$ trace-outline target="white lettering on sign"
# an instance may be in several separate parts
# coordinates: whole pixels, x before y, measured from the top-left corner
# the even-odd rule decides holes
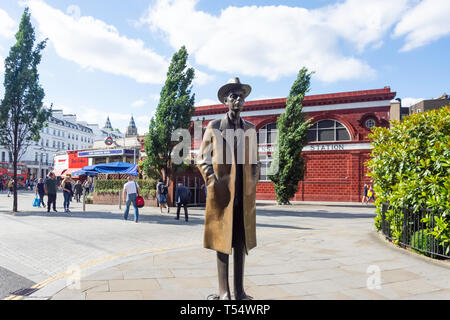
[[[337,150],[344,150],[344,145],[342,144],[334,144],[330,145],[311,145],[309,151],[320,151]]]
[[[323,144],[325,145],[317,144],[312,144],[308,145],[303,148],[303,151],[333,151],[354,150],[369,150],[373,148],[370,144],[371,143],[355,143],[351,144]]]

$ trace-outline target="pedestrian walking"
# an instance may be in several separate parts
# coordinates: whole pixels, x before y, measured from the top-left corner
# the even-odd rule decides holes
[[[9,198],[12,193],[13,195],[14,189],[13,191],[14,185],[14,180],[12,179],[10,179],[8,183],[8,196]]]
[[[175,198],[177,205],[177,215],[176,220],[179,220],[180,210],[182,205],[184,207],[185,219],[186,223],[188,220],[188,213],[187,204],[189,203],[190,199],[190,191],[187,187],[183,186],[183,183],[179,182],[176,188],[175,197]]]
[[[134,208],[134,220],[137,224],[139,217],[139,210],[137,206],[136,199],[137,195],[140,191],[138,184],[134,180],[132,176],[129,176],[127,180],[128,180],[128,182],[124,184],[123,201],[126,202],[126,208],[124,214],[124,220],[128,219],[129,210],[131,203],[133,204]]]
[[[39,196],[40,200],[40,206],[41,204],[44,209],[46,207],[44,202],[44,198],[45,192],[44,183],[42,178],[40,178],[35,188],[35,194]]]
[[[47,177],[44,183],[44,188],[45,192],[47,195],[47,212],[50,212],[50,209],[53,204],[53,212],[57,212],[56,208],[56,204],[57,192],[58,182],[54,173],[50,172]]]
[[[70,213],[69,207],[70,205],[70,203],[73,193],[72,185],[73,181],[70,176],[71,175],[66,175],[61,184],[63,190],[64,202],[64,209],[66,213]]]
[[[3,180],[4,179],[0,178],[0,192],[3,192]]]
[[[83,192],[83,187],[80,180],[78,180],[74,187],[75,197],[75,198],[78,203],[81,201],[81,197]]]
[[[83,185],[83,187],[85,191],[86,196],[88,196],[90,192],[91,187],[89,179],[88,181],[87,179]]]
[[[363,187],[363,192],[362,203],[364,204],[367,200],[368,189],[368,185],[365,183]]]
[[[167,200],[168,188],[166,184],[164,182],[162,178],[161,179],[160,177],[159,182],[156,187],[157,195],[157,197],[161,213],[162,213],[162,209],[163,207],[167,208],[167,213],[170,213],[170,209],[168,205],[167,204]]]
[[[369,204],[370,201],[375,202],[375,196],[374,192],[373,185],[370,185],[367,195],[368,196],[368,200],[367,200],[366,204]]]

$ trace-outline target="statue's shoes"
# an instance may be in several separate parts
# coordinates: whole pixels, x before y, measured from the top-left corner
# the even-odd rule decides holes
[[[231,298],[225,299],[221,299],[220,295],[216,294],[211,294],[207,296],[207,300],[231,300]],[[228,294],[223,298],[228,297],[229,297]]]
[[[235,300],[253,300],[253,297],[249,296],[245,294],[241,296],[235,296]]]

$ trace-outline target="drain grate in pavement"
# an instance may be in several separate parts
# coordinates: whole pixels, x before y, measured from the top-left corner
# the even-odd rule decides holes
[[[11,293],[11,295],[22,296],[28,296],[37,291],[39,289],[35,288],[23,288]]]

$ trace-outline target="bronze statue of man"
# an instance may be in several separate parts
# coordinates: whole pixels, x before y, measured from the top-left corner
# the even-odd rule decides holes
[[[245,84],[241,84],[239,78],[234,78],[218,90],[218,97],[221,102],[228,106],[229,110],[225,116],[221,119],[211,121],[207,126],[199,152],[197,163],[207,186],[207,194],[205,218],[204,247],[217,251],[217,261],[219,284],[219,294],[209,295],[208,299],[226,300],[231,299],[228,277],[229,256],[234,250],[234,296],[236,300],[246,300],[252,298],[245,293],[243,284],[245,256],[249,251],[256,246],[256,209],[255,205],[256,187],[259,177],[259,167],[255,126],[251,123],[242,119],[240,115],[244,106],[245,98],[251,93],[251,87]]]

